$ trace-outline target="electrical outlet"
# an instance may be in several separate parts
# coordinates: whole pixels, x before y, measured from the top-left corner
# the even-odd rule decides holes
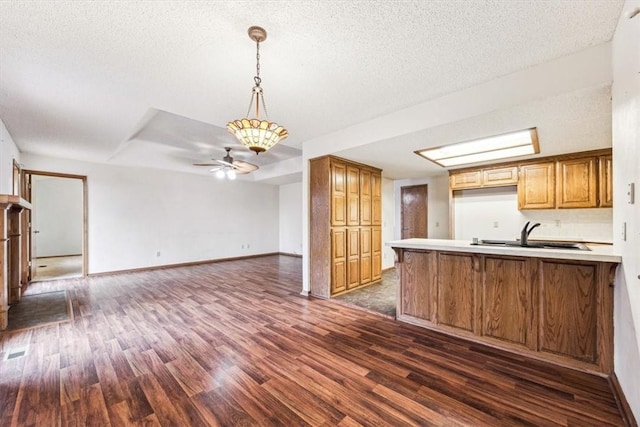
[[[246,246],[248,250],[250,248],[250,244],[248,244]]]
[[[161,252],[159,251],[156,252],[156,257],[160,257],[161,256]]]
[[[555,220],[555,226],[559,228],[560,226],[561,228],[561,221],[559,220]]]
[[[498,221],[494,221],[493,224],[493,228],[499,228],[499,224]]]
[[[245,246],[243,243],[241,246],[241,249],[244,249],[245,247]]]

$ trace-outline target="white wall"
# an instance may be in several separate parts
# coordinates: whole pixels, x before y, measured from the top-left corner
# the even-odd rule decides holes
[[[43,176],[36,176],[32,177],[32,197],[34,229],[40,232],[35,235],[36,257],[44,257],[82,254],[83,210],[83,185],[82,180],[78,179]]]
[[[632,182],[640,188],[640,150],[638,146],[640,139],[640,15],[628,20],[629,13],[634,9],[640,9],[640,0],[625,2],[612,44],[613,72],[612,103],[613,158],[614,207],[613,212],[614,247],[623,257],[622,267],[618,269],[614,290],[614,331],[614,355],[615,371],[636,419],[640,421],[640,240],[640,189],[635,190],[636,199],[635,204],[629,204],[626,195],[627,185]],[[621,230],[625,222],[627,229],[626,241],[622,236]]]
[[[20,160],[20,153],[10,134],[1,119],[0,121],[0,194],[13,194],[13,160],[15,159],[19,164]]]
[[[395,201],[394,205],[396,222],[394,228],[394,239],[401,239],[401,188],[405,186],[428,184],[428,206],[427,217],[428,237],[434,239],[447,239],[449,226],[449,199],[448,201],[449,184],[448,175],[443,175],[431,177],[400,180],[394,181],[394,197]]]
[[[302,254],[302,183],[298,182],[279,186],[279,251],[292,254]]]
[[[278,188],[275,186],[237,181],[221,181],[209,176],[149,169],[89,163],[23,154],[22,160],[26,168],[34,170],[86,175],[88,188],[88,251],[89,273],[94,273],[256,254],[278,252]]]
[[[531,237],[535,239],[553,239],[612,243],[612,208],[590,209],[570,209],[518,210],[517,191],[515,186],[496,188],[455,191],[454,206],[455,238],[461,240],[471,240],[474,236],[483,239],[515,239],[520,237],[520,230],[526,222],[541,223],[541,226],[532,233]]]
[[[382,235],[382,270],[394,267],[395,263],[395,255],[393,249],[385,246],[385,242],[394,240],[394,229],[396,220],[395,213],[394,181],[383,177],[382,180],[382,227],[381,231]]]

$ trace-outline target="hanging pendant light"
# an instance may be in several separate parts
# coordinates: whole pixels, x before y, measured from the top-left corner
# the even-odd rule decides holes
[[[255,85],[252,90],[252,94],[248,111],[246,117],[241,119],[232,121],[227,124],[227,130],[236,136],[240,143],[258,154],[268,150],[274,146],[281,140],[287,138],[288,132],[284,127],[273,122],[269,122],[261,84],[260,71],[260,43],[266,39],[267,35],[266,31],[262,28],[257,26],[253,26],[248,29],[249,37],[256,42],[256,75],[254,78]],[[261,105],[266,119],[260,119],[260,111]],[[250,118],[252,112],[256,115]]]

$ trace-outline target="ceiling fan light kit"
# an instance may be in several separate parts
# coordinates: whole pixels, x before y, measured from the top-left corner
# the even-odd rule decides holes
[[[235,180],[237,175],[236,174],[235,170],[232,170],[234,169],[227,167],[223,167],[225,168],[217,169],[216,174],[215,174],[217,178],[222,179],[227,178],[230,180]]]
[[[256,73],[249,107],[246,117],[241,119],[230,121],[227,125],[227,130],[237,138],[239,142],[257,154],[268,150],[274,146],[280,141],[288,137],[288,132],[284,127],[274,122],[268,121],[268,115],[261,85],[260,70],[260,43],[266,39],[267,35],[266,31],[262,28],[257,26],[253,26],[248,29],[249,37],[256,42]],[[264,111],[265,119],[260,119],[260,107]],[[253,110],[255,114],[254,118],[249,118]]]
[[[225,147],[226,155],[221,159],[213,159],[214,162],[208,163],[195,163],[194,166],[216,166],[208,171],[214,173],[217,178],[222,179],[226,178],[230,180],[235,180],[238,174],[247,174],[258,169],[257,165],[240,160],[236,160],[230,155],[231,147]]]

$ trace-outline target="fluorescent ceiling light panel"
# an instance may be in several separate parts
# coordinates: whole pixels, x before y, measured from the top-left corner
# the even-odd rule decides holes
[[[432,148],[416,151],[417,154],[444,167],[456,166],[466,164],[477,163],[506,158],[515,157],[539,153],[539,149],[536,128],[530,129],[484,138]]]

